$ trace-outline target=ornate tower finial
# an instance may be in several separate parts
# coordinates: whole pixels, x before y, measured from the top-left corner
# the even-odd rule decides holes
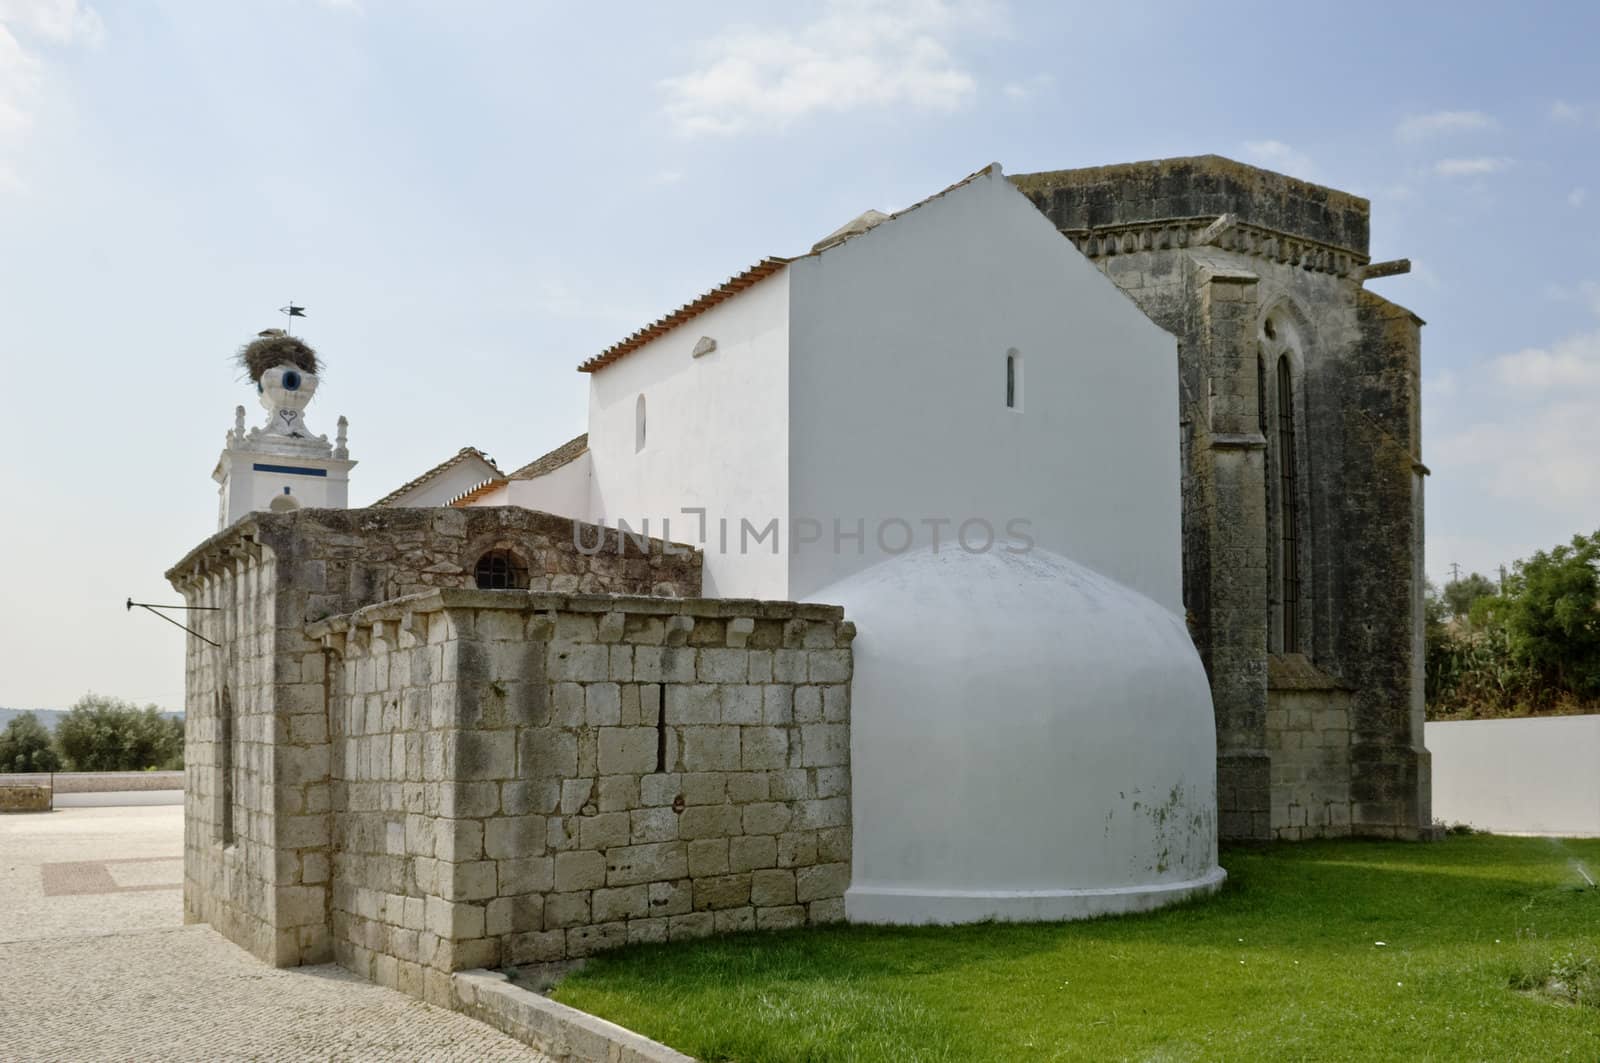
[[[337,421],[336,446],[334,450],[334,457],[342,459],[348,458],[347,438],[348,420],[344,415],[340,415]]]
[[[340,417],[337,452],[325,436],[314,435],[304,423],[303,412],[318,389],[321,365],[314,350],[304,340],[277,329],[267,329],[238,351],[237,362],[249,377],[268,416],[264,425],[247,430],[243,405],[236,408],[234,424],[213,476],[219,483],[222,497],[220,521],[223,528],[253,512],[287,513],[303,507],[344,508],[347,503],[348,473],[355,463],[349,459],[346,441],[347,420]]]

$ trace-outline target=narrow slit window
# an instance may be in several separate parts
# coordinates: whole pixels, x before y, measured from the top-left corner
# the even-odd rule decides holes
[[[234,731],[233,709],[229,687],[224,684],[217,699],[217,728],[216,735],[218,775],[217,799],[219,807],[218,826],[221,844],[227,847],[235,844],[235,828]]]
[[[1008,409],[1017,410],[1022,409],[1022,374],[1021,355],[1015,348],[1007,352],[1005,363],[1005,404]]]
[[[658,712],[656,724],[657,737],[656,768],[656,773],[664,773],[667,769],[667,730],[665,718],[665,691],[664,684],[657,684],[656,689]]]
[[[645,448],[647,423],[646,398],[641,394],[636,398],[635,419],[635,449],[638,453]]]

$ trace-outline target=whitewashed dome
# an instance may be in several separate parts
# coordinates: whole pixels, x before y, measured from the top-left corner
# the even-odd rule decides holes
[[[1215,726],[1207,678],[1181,618],[1156,602],[1062,556],[1041,551],[972,553],[951,547],[907,553],[858,572],[811,597],[842,606],[857,628],[852,696],[853,879],[845,901],[851,921],[902,923],[1065,919],[1149,909],[1219,887],[1225,875],[1216,862]]]

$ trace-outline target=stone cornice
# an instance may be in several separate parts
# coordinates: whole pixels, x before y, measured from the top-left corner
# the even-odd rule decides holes
[[[1279,232],[1247,222],[1237,220],[1223,227],[1216,224],[1222,219],[1215,215],[1160,219],[1061,231],[1085,256],[1096,260],[1120,254],[1205,247],[1241,253],[1317,272],[1359,277],[1370,257],[1345,248]]]
[[[677,598],[649,596],[595,594],[565,594],[539,591],[483,590],[468,588],[438,588],[366,606],[349,613],[308,622],[304,629],[309,638],[318,639],[392,622],[408,622],[407,617],[456,609],[483,609],[513,611],[530,614],[554,611],[589,613],[617,613],[718,618],[794,619],[842,622],[843,607],[823,604],[745,599]]]

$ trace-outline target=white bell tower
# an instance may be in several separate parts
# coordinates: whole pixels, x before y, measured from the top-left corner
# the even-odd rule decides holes
[[[287,512],[302,508],[347,508],[349,470],[357,463],[348,459],[346,418],[340,416],[335,444],[330,444],[326,435],[312,436],[304,420],[304,411],[317,390],[319,364],[312,347],[280,330],[268,329],[240,352],[239,360],[254,382],[268,421],[262,426],[246,430],[244,406],[236,407],[235,422],[212,476],[219,484],[219,530],[256,511]]]

